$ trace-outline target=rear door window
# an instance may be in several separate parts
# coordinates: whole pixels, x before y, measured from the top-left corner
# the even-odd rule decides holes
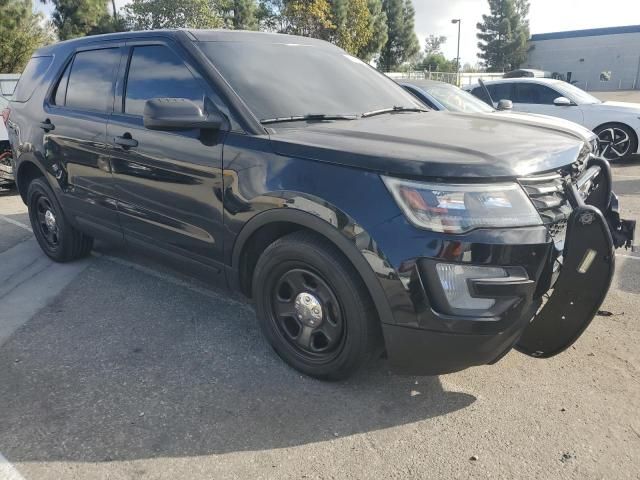
[[[30,59],[16,87],[12,100],[18,102],[25,102],[29,100],[38,85],[42,80],[53,60],[53,56],[37,56]]]
[[[119,48],[108,48],[106,49],[82,51],[76,54],[70,71],[66,93],[65,106],[76,109],[100,112],[110,112],[113,106],[114,86],[114,78],[119,63],[121,52]]]
[[[131,58],[126,85],[124,112],[130,115],[142,116],[146,101],[153,98],[186,98],[192,100],[202,108],[205,94],[204,89],[184,63],[172,50],[163,45],[135,46]]]

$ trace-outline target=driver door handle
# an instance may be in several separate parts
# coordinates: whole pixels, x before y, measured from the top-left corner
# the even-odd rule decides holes
[[[122,136],[118,136],[114,138],[114,143],[121,146],[126,149],[139,146],[138,145],[138,141],[132,138],[132,136],[128,133],[126,133]]]

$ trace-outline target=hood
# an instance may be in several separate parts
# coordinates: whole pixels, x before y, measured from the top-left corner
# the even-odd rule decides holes
[[[348,121],[297,123],[276,125],[270,135],[274,150],[278,154],[355,167],[394,175],[418,177],[477,178],[507,177],[512,178],[558,169],[576,161],[586,144],[573,134],[562,130],[506,120],[497,115],[438,112],[398,113]]]
[[[594,104],[601,108],[607,108],[614,111],[623,111],[626,113],[636,113],[640,115],[640,104],[636,103],[622,102],[606,101],[599,104]]]
[[[548,128],[560,132],[567,132],[572,134],[580,140],[589,143],[596,139],[597,135],[585,127],[574,122],[560,118],[545,115],[520,112],[510,112],[502,111],[497,113],[503,117],[515,122],[523,124]]]

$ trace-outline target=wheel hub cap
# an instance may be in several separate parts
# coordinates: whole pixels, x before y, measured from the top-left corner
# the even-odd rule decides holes
[[[55,231],[57,225],[55,216],[51,210],[47,210],[45,213],[45,223],[47,227],[50,231]]]
[[[323,317],[322,307],[320,302],[314,295],[304,292],[299,294],[298,294],[295,300],[295,309],[298,320],[305,325],[311,327],[317,327],[322,323]]]

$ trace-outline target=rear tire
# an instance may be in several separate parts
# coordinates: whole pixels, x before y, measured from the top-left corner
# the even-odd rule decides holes
[[[627,125],[615,123],[609,123],[597,127],[594,131],[598,137],[600,145],[600,154],[611,163],[628,159],[632,155],[636,153],[638,149],[638,139],[634,130]]]
[[[338,249],[329,241],[311,232],[302,231],[290,234],[277,240],[266,249],[258,260],[253,277],[252,289],[259,323],[265,336],[278,355],[287,363],[304,374],[324,380],[337,380],[349,377],[364,365],[381,349],[381,330],[375,308],[363,282],[356,271]]]
[[[60,204],[49,186],[43,178],[36,178],[29,185],[27,191],[27,202],[32,229],[35,237],[45,254],[57,262],[67,262],[85,257],[90,253],[93,246],[93,238],[80,232],[71,225],[65,217]]]

